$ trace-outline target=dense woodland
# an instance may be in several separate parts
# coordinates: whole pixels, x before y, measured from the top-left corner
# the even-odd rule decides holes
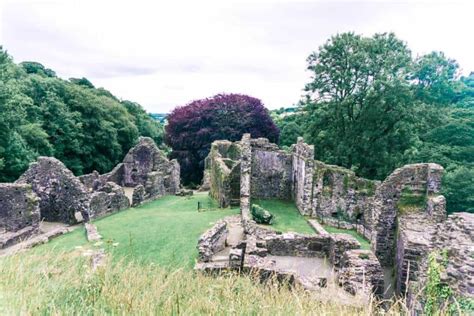
[[[301,135],[309,143],[315,145],[315,158],[325,162],[344,166],[355,171],[358,175],[372,179],[383,179],[396,168],[408,163],[423,162],[437,162],[445,167],[444,193],[447,198],[449,211],[474,211],[474,73],[466,77],[460,76],[460,65],[440,52],[415,57],[405,43],[392,34],[377,34],[372,37],[364,37],[351,33],[343,33],[332,37],[307,59],[311,80],[305,85],[301,84],[307,94],[296,106],[268,112],[258,99],[241,95],[220,95],[207,99],[194,101],[187,105],[177,108],[167,117],[166,136],[162,125],[165,115],[159,114],[156,121],[137,103],[120,100],[102,88],[96,88],[85,78],[64,80],[57,77],[53,71],[36,62],[15,63],[5,50],[0,50],[0,181],[14,181],[38,155],[54,156],[61,160],[77,175],[97,170],[105,173],[122,159],[126,152],[136,141],[139,135],[150,136],[164,149],[164,140],[173,150],[170,155],[180,161],[184,183],[199,183],[205,157],[213,140],[223,138],[238,140],[245,131],[268,138],[287,148]]]
[[[159,144],[163,141],[163,129],[161,124],[151,118],[138,103],[119,100],[108,91],[101,88],[97,89],[86,78],[64,80],[57,77],[55,72],[36,62],[13,63],[12,58],[0,46],[0,182],[14,181],[38,155],[54,156],[63,162],[77,175],[93,171],[106,172],[111,170],[123,157],[129,149],[137,140],[139,135],[150,136]]]

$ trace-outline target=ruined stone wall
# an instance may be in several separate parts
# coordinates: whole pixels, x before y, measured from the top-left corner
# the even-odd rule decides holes
[[[113,182],[108,182],[103,186],[99,187],[98,190],[92,193],[90,199],[90,218],[98,218],[130,207],[130,202],[125,193],[123,188]]]
[[[89,216],[89,196],[86,188],[63,163],[56,159],[51,157],[39,157],[37,162],[31,163],[29,169],[15,182],[19,184],[30,184],[33,190],[40,199],[40,206],[41,218],[47,221],[57,221],[72,224],[76,223],[81,220],[88,220]]]
[[[379,297],[383,297],[384,285],[384,277],[382,268],[378,260],[372,252],[368,250],[350,250],[345,252],[340,264],[341,267],[338,274],[338,282],[345,290],[352,294],[368,294],[373,293]]]
[[[240,165],[241,169],[240,176],[240,209],[242,218],[242,222],[245,232],[248,233],[248,222],[252,222],[252,217],[250,211],[250,204],[251,182],[251,173],[252,153],[250,141],[250,134],[244,134],[241,141],[241,158]]]
[[[417,164],[407,165],[394,171],[377,189],[372,207],[372,247],[383,266],[389,266],[394,265],[395,261],[396,246],[397,216],[412,213],[424,213],[431,212],[430,219],[438,221],[445,217],[445,210],[442,206],[444,199],[438,196],[441,186],[441,178],[443,173],[443,169],[440,165],[429,163]],[[431,204],[430,208],[427,207],[429,199]]]
[[[148,137],[140,137],[137,145],[130,149],[123,161],[123,166],[118,167],[119,170],[123,170],[123,176],[114,176],[123,181],[117,184],[128,187],[134,187],[140,184],[144,186],[148,199],[154,197],[159,197],[168,194],[175,194],[179,192],[180,184],[180,168],[178,162],[174,160],[169,161],[165,156],[158,148],[152,139]],[[108,182],[113,179],[107,179]]]
[[[295,233],[283,233],[285,234],[268,236],[265,239],[265,244],[269,254],[279,256],[288,256],[311,257],[322,257],[320,258],[328,257],[330,252],[330,237],[322,235],[307,235]]]
[[[39,200],[36,194],[32,190],[31,185],[25,184],[0,183],[0,233],[5,232],[15,232],[29,226],[38,227],[40,220]]]
[[[210,194],[214,199],[218,201],[220,207],[226,207],[231,205],[238,205],[240,196],[240,150],[241,150],[239,142],[233,143],[229,141],[216,141],[212,143],[210,152],[205,161],[206,169],[210,182]]]
[[[406,293],[410,305],[415,308],[424,302],[419,300],[418,293],[426,285],[428,268],[428,255],[434,252],[438,253],[438,259],[443,267],[440,276],[442,284],[448,285],[458,300],[462,298],[474,299],[474,213],[455,213],[448,216],[447,221],[439,222],[429,221],[421,222],[417,217],[409,225],[405,224],[403,236],[404,240],[403,245],[405,249],[398,249],[399,254],[404,254],[403,258],[397,258],[397,263],[404,267],[416,265],[416,269],[410,271],[402,270],[398,289],[401,294]],[[422,239],[422,248],[418,245]],[[408,285],[402,281],[408,281]],[[444,251],[447,257],[443,256]]]
[[[397,294],[405,294],[407,283],[417,281],[420,272],[423,273],[421,263],[428,255],[433,248],[432,239],[435,233],[435,226],[428,216],[423,213],[416,213],[412,214],[405,214],[397,218],[398,233],[396,243],[396,257],[395,266],[396,278],[395,289]]]
[[[292,196],[298,209],[302,215],[312,215],[312,195],[314,159],[314,146],[311,146],[303,142],[303,138],[299,137],[296,144],[292,147]]]
[[[337,166],[328,165],[318,161],[315,161],[313,185],[312,215],[323,217],[339,217],[350,222],[359,222],[364,223],[371,220],[370,211],[370,205],[372,202],[378,182],[358,177],[351,170]]]
[[[227,222],[222,220],[216,223],[212,228],[207,231],[199,238],[197,247],[199,255],[198,254],[199,261],[205,262],[209,262],[211,260],[212,256],[225,248],[225,243],[228,235]]]
[[[292,159],[291,155],[279,149],[277,145],[271,143],[265,138],[251,139],[252,154],[251,175],[251,198],[274,199],[291,200],[291,195]]]
[[[122,163],[119,163],[113,170],[108,173],[100,175],[97,171],[78,177],[90,192],[102,192],[101,188],[105,186],[108,182],[112,182],[124,187],[132,187],[143,186],[144,190],[143,200],[149,200],[169,194],[175,194],[179,192],[180,188],[180,166],[176,160],[168,160],[162,152],[158,148],[152,139],[148,137],[140,137],[137,145],[129,150]],[[98,193],[95,199],[96,205],[106,196]]]

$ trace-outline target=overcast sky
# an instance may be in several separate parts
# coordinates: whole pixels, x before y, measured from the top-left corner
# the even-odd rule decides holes
[[[224,92],[244,93],[260,98],[268,108],[276,108],[295,104],[302,94],[302,90],[310,75],[306,70],[306,57],[326,41],[330,36],[339,32],[352,31],[370,36],[374,33],[392,31],[405,41],[415,55],[440,50],[459,62],[465,75],[474,69],[474,0],[458,1],[267,1],[185,1],[104,1],[70,0],[44,1],[0,0],[1,19],[0,42],[18,62],[28,60],[37,61],[54,70],[61,78],[86,77],[97,87],[104,87],[120,98],[136,101],[152,112],[167,112],[178,105],[183,105],[193,100]]]

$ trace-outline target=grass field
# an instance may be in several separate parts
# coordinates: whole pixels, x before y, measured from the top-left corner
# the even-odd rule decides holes
[[[275,200],[255,200],[251,203],[257,204],[268,210],[272,214],[274,215],[274,219],[273,224],[268,227],[278,231],[286,232],[291,231],[300,233],[311,234],[315,233],[313,229],[309,225],[304,217],[300,214],[293,201]]]
[[[376,308],[375,304],[362,305],[356,308],[335,302],[322,302],[315,300],[314,294],[297,287],[279,286],[276,282],[262,285],[257,276],[239,275],[232,273],[210,277],[187,269],[167,269],[155,264],[138,264],[132,261],[113,261],[95,272],[89,270],[89,258],[83,257],[77,249],[71,252],[50,251],[40,255],[30,252],[0,259],[0,315],[369,315]],[[386,315],[398,313],[389,311]],[[331,298],[331,292],[327,292],[327,296]]]
[[[330,233],[345,233],[351,235],[357,239],[361,244],[361,249],[370,250],[370,245],[369,241],[356,231],[354,230],[341,229],[326,225],[322,225],[325,230]]]
[[[114,260],[121,259],[138,261],[144,263],[155,263],[163,266],[192,268],[197,254],[196,244],[199,236],[219,219],[239,212],[239,208],[227,209],[219,209],[203,212],[197,212],[197,202],[200,201],[206,207],[210,200],[207,193],[198,193],[191,197],[185,197],[167,196],[141,206],[123,211],[95,221],[99,231],[102,236],[107,250],[111,253]],[[74,232],[60,237],[36,250],[40,252],[48,251],[53,248],[64,251],[72,250],[77,246],[84,246],[87,242],[83,228],[79,228]]]

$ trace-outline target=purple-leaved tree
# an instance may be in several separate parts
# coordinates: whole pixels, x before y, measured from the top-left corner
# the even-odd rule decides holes
[[[236,94],[220,94],[213,97],[194,101],[186,105],[175,108],[167,118],[168,122],[166,129],[165,141],[173,150],[171,154],[171,158],[177,158],[180,164],[183,184],[199,184],[202,178],[205,158],[209,152],[211,143],[215,140],[224,139],[235,141],[240,139],[244,133],[251,133],[252,137],[265,137],[274,142],[278,142],[279,131],[260,100],[246,95]]]

